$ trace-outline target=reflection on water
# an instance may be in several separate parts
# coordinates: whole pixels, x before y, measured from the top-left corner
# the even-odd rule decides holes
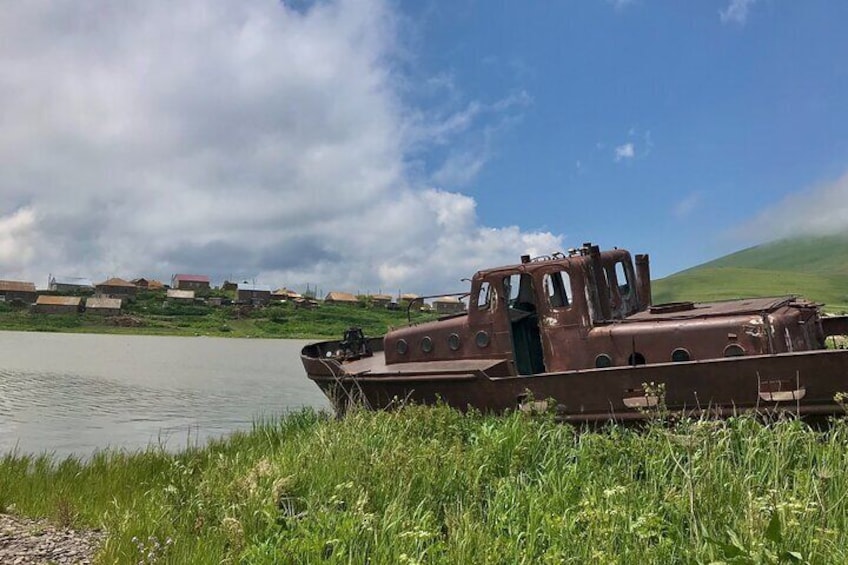
[[[102,448],[136,449],[161,443],[172,450],[238,429],[247,429],[258,418],[274,417],[301,406],[330,407],[316,386],[306,378],[299,360],[299,350],[305,342],[297,340],[256,340],[0,332],[0,452],[52,452],[61,457],[72,453],[83,456]]]

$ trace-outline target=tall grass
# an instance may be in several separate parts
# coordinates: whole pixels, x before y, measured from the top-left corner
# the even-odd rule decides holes
[[[365,563],[679,563],[723,561],[730,563],[848,563],[848,424],[842,419],[819,431],[793,419],[763,423],[749,417],[627,428],[612,426],[590,431],[556,423],[549,416],[461,414],[444,406],[407,408],[393,413],[353,412],[340,421],[307,411],[254,425],[254,430],[174,455],[154,449],[138,453],[100,452],[85,461],[10,454],[0,461],[0,508],[74,525],[106,528],[109,537],[99,557],[104,563],[131,563],[153,551],[153,561],[165,563]]]

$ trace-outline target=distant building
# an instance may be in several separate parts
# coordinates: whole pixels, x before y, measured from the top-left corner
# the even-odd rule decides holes
[[[422,301],[417,299],[420,299],[419,295],[410,293],[400,294],[398,301],[399,305],[404,307],[408,306],[410,302],[417,301],[418,305],[422,303]]]
[[[238,283],[225,280],[220,288],[225,291],[234,292],[236,291],[238,287]]]
[[[181,290],[172,288],[167,290],[166,295],[166,299],[168,302],[175,303],[190,304],[194,302],[195,298],[195,290]]]
[[[98,297],[88,297],[85,302],[85,312],[88,313],[107,316],[120,314],[122,305],[122,300],[118,298]]]
[[[318,301],[308,298],[304,298],[302,297],[293,299],[292,301],[296,309],[308,309],[310,310],[318,307]]]
[[[440,314],[453,314],[460,313],[465,311],[465,304],[457,297],[449,296],[445,296],[433,300],[432,305],[436,312]]]
[[[130,281],[133,284],[140,290],[159,290],[165,287],[164,283],[154,279],[138,278]]]
[[[19,300],[27,304],[31,304],[36,302],[37,294],[34,283],[30,282],[18,281],[0,280],[0,301],[5,301],[10,302],[14,300]]]
[[[134,297],[136,293],[136,286],[132,283],[120,278],[114,277],[97,284],[95,288],[97,296],[117,298],[125,298]]]
[[[259,305],[266,305],[270,302],[271,296],[271,288],[267,285],[261,285],[245,283],[239,283],[237,287],[236,296],[237,302],[246,304]]]
[[[56,296],[40,295],[33,307],[33,312],[44,314],[72,314],[80,312],[82,305],[82,298],[70,296]]]
[[[327,294],[324,300],[326,303],[349,304],[355,304],[359,302],[356,296],[350,293],[342,292],[338,292],[332,291]]]
[[[285,288],[280,288],[272,292],[270,297],[272,301],[294,300],[303,298],[302,295],[292,290]]]
[[[392,296],[385,294],[374,294],[368,296],[368,300],[373,306],[382,307],[387,307],[392,301]]]
[[[51,276],[49,279],[48,290],[56,292],[93,292],[95,289],[94,285],[89,278],[75,277]]]
[[[181,274],[172,275],[171,288],[182,290],[193,290],[198,291],[210,289],[210,280],[208,276],[203,275]]]

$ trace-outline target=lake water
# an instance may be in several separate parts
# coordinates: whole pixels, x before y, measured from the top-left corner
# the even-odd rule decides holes
[[[114,448],[133,450],[161,444],[172,450],[249,427],[259,418],[272,418],[304,406],[329,409],[329,404],[316,385],[305,376],[298,353],[306,341],[132,336],[14,332],[0,332],[0,454],[14,449],[21,453],[54,453],[59,457],[74,454],[85,457],[97,449]]]

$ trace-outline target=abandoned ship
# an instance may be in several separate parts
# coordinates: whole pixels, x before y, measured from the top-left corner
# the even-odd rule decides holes
[[[572,421],[627,420],[648,418],[654,408],[690,415],[723,415],[752,410],[788,410],[801,415],[829,415],[843,411],[836,394],[848,391],[848,350],[825,348],[828,336],[848,334],[848,317],[824,317],[820,305],[792,296],[699,303],[652,304],[649,259],[647,255],[632,256],[624,248],[601,251],[597,245],[584,244],[581,248],[538,258],[522,257],[518,264],[480,271],[471,278],[467,312],[392,330],[382,337],[368,339],[353,327],[341,340],[310,344],[301,351],[306,372],[342,413],[353,403],[376,409],[392,408],[407,402],[432,403],[440,401],[463,410],[472,407],[485,412],[530,407],[555,409],[560,418]]]

